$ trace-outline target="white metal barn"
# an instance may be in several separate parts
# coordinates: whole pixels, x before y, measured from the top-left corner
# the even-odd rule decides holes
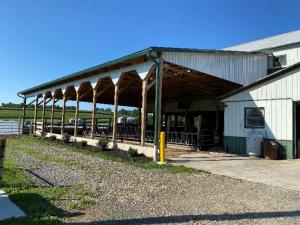
[[[96,139],[104,132],[109,136],[113,146],[120,146],[124,149],[128,149],[129,144],[125,146],[126,141],[148,156],[156,157],[158,142],[158,135],[161,129],[166,132],[168,145],[185,146],[202,149],[215,144],[222,144],[223,122],[223,110],[218,104],[218,98],[223,95],[242,86],[267,75],[268,56],[264,53],[252,53],[236,51],[190,49],[151,47],[146,49],[52,81],[34,87],[20,92],[19,96],[24,97],[24,103],[32,97],[35,103],[34,128],[50,134],[71,134],[78,139],[81,137],[85,138]],[[138,124],[118,123],[118,105],[136,107],[140,110],[140,120]],[[78,125],[78,113],[80,101],[93,103],[91,124],[86,125],[84,131]],[[104,125],[97,122],[96,116],[98,103],[102,103],[114,105],[113,121]],[[74,113],[74,124],[65,124],[66,103],[70,101],[76,101],[76,109]],[[54,118],[55,105],[58,100],[63,100],[62,118]],[[52,107],[51,118],[46,118],[46,105],[52,100]],[[38,107],[42,103],[42,118],[38,118]],[[42,122],[41,126],[37,126],[37,120]]]
[[[57,134],[62,136],[66,133],[73,134],[74,138],[85,138],[94,143],[101,133],[105,132],[110,138],[112,146],[118,146],[126,150],[130,144],[147,155],[156,158],[158,143],[158,135],[161,130],[166,132],[167,145],[186,146],[196,148],[207,149],[214,145],[222,145],[224,141],[229,152],[234,153],[246,153],[245,141],[247,131],[255,128],[264,134],[266,138],[277,139],[281,144],[285,153],[285,158],[295,158],[295,143],[298,137],[293,119],[297,114],[296,110],[300,85],[298,81],[298,62],[300,62],[300,31],[292,32],[220,50],[151,47],[111,61],[95,66],[19,92],[19,96],[24,99],[24,125],[26,120],[26,103],[30,98],[34,99],[28,104],[35,103],[35,110],[33,122],[35,131],[39,129],[49,135]],[[118,105],[139,108],[140,116],[137,124],[131,123],[124,124],[118,121]],[[97,107],[99,103],[110,104],[114,106],[113,120],[104,124],[97,121]],[[83,127],[78,123],[79,119],[78,115],[80,102],[92,102],[91,122]],[[65,117],[66,105],[68,101],[76,101],[73,123],[65,124]],[[244,115],[249,112],[258,115],[264,114],[263,118],[255,118],[243,127]],[[63,106],[61,118],[54,118],[55,103],[61,99]],[[51,100],[52,106],[50,117],[45,113],[47,105]],[[39,118],[38,110],[41,103],[43,112]],[[227,96],[223,101],[226,107],[220,102],[223,96]],[[39,120],[42,126],[37,126]],[[229,97],[228,93],[234,94]]]
[[[277,140],[280,146],[280,154],[281,158],[290,159],[299,158],[300,154],[297,150],[299,147],[297,143],[300,138],[300,106],[299,108],[300,97],[300,31],[296,31],[252,42],[227,48],[227,50],[259,51],[268,53],[269,57],[268,70],[272,73],[266,77],[258,80],[223,96],[221,101],[225,103],[224,118],[224,136],[226,146],[229,152],[244,154],[246,153],[246,139],[249,133],[254,130],[262,135],[264,138]]]

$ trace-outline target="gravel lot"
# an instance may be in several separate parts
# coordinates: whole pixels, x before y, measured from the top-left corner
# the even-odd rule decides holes
[[[49,160],[43,160],[35,155],[24,151],[17,150],[13,152],[13,156],[16,160],[19,166],[30,171],[45,181],[30,175],[37,184],[42,186],[61,185],[59,186],[81,185],[88,189],[101,193],[96,200],[96,204],[82,211],[83,215],[66,219],[65,223],[78,225],[97,224],[300,224],[300,192],[287,190],[281,188],[210,174],[172,174],[166,171],[158,170],[148,170],[132,167],[125,164],[86,155],[81,153],[73,152],[63,147],[51,146],[40,144],[23,144],[22,148],[26,148],[38,154],[42,153]]]

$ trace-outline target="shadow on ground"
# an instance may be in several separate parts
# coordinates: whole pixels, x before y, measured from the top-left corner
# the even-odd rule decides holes
[[[99,221],[95,221],[84,223],[67,223],[64,225],[94,225],[99,224],[104,225],[131,224],[129,225],[152,224],[159,224],[178,223],[182,223],[202,221],[215,221],[219,222],[226,221],[236,221],[246,219],[270,219],[274,218],[295,217],[300,217],[300,211],[280,211],[276,212],[262,212],[235,214],[230,214],[196,215],[189,215],[173,216],[149,217],[143,218],[127,219],[113,220]]]
[[[69,217],[73,217],[82,215],[82,213],[72,213],[65,211],[62,209],[57,207],[50,202],[45,198],[38,194],[32,193],[16,193],[18,194],[11,193],[9,196],[11,200],[15,203],[25,212],[27,216],[20,218],[15,218],[9,219],[2,221],[0,221],[0,225],[25,225],[37,224],[50,225],[59,224],[63,218]]]

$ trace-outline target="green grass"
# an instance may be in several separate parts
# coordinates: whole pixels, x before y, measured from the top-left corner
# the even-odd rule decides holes
[[[96,203],[95,200],[91,200],[84,199],[77,201],[73,201],[68,204],[71,209],[76,209],[81,210],[86,208],[91,205],[94,205]]]
[[[7,144],[3,175],[3,188],[10,198],[14,202],[26,213],[27,217],[10,219],[4,221],[0,221],[0,225],[51,225],[62,224],[62,219],[68,217],[74,216],[76,215],[63,210],[61,206],[65,201],[70,209],[83,209],[96,203],[93,198],[100,196],[101,192],[88,190],[81,186],[65,187],[51,187],[43,188],[34,186],[27,175],[16,165],[13,155],[13,151],[20,151],[15,148],[25,140],[22,137],[21,139],[9,140]],[[71,202],[78,202],[78,208],[72,206]]]
[[[163,170],[167,171],[171,173],[184,173],[188,174],[203,173],[208,173],[207,171],[190,168],[183,166],[177,166],[169,164],[165,164],[161,165],[156,162],[150,161],[146,162],[142,162],[136,161],[133,159],[127,159],[114,156],[112,156],[106,151],[90,151],[85,148],[81,147],[75,147],[70,145],[60,144],[61,143],[51,141],[47,139],[35,138],[26,137],[25,140],[28,141],[38,142],[42,144],[60,147],[62,146],[68,150],[80,153],[87,155],[101,158],[107,160],[111,160],[111,161],[123,163],[131,166],[149,170],[150,169]]]
[[[16,188],[14,187],[21,188],[25,188],[31,185],[31,184],[28,179],[28,178],[22,170],[18,168],[14,161],[9,157],[6,157],[4,163],[3,182],[3,187],[10,188]]]
[[[34,186],[25,172],[18,167],[14,158],[14,152],[21,151],[43,161],[49,161],[63,164],[72,167],[76,167],[80,164],[72,161],[68,162],[58,157],[52,158],[42,152],[38,152],[30,148],[31,144],[38,144],[41,146],[45,146],[49,145],[64,148],[68,150],[104,159],[122,163],[131,166],[149,170],[153,169],[167,171],[171,173],[183,173],[192,174],[206,172],[180,166],[174,166],[169,164],[161,165],[151,161],[147,162],[137,162],[132,159],[127,159],[115,157],[108,154],[108,152],[88,151],[87,148],[76,147],[38,138],[28,137],[22,137],[22,138],[7,140],[6,154],[4,166],[3,183],[3,188],[9,196],[28,216],[21,218],[17,218],[1,221],[0,225],[37,225],[41,224],[46,225],[51,225],[62,224],[63,218],[79,215],[63,210],[66,209],[82,210],[96,203],[95,199],[102,194],[101,191],[93,191],[85,189],[83,186],[61,187],[47,187],[43,188]],[[25,147],[24,144],[28,145],[29,147]]]
[[[6,108],[0,107],[0,119],[9,120],[18,120],[22,117],[23,113],[23,109],[21,108]],[[108,123],[110,117],[111,119],[113,114],[109,113],[101,112],[97,112],[96,117],[100,123]],[[86,119],[87,123],[91,121],[92,113],[91,111],[85,110],[80,110],[79,113],[79,118]],[[30,108],[26,110],[26,120],[28,121],[32,121],[34,116],[34,108]],[[73,110],[66,110],[66,122],[70,119],[75,117],[75,111]],[[61,109],[55,109],[54,119],[58,121],[61,121]],[[51,115],[51,110],[47,109],[45,114],[46,120],[50,121]],[[42,109],[40,108],[38,112],[38,120],[41,120],[42,116]]]
[[[42,152],[43,151],[37,151],[31,148],[26,146],[14,145],[14,150],[17,151],[21,151],[35,158],[45,162],[50,162],[55,163],[62,164],[68,167],[75,169],[83,169],[83,165],[79,164],[77,160],[73,160],[69,159],[67,160],[62,158],[58,155],[57,157],[54,157]]]

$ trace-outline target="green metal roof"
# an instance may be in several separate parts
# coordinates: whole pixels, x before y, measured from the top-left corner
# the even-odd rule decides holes
[[[93,67],[88,68],[84,70],[70,74],[71,75],[64,76],[59,78],[33,87],[19,92],[18,95],[24,95],[32,93],[43,89],[52,87],[61,83],[68,80],[74,80],[78,79],[83,75],[96,70],[103,69],[131,60],[141,57],[145,56],[149,56],[151,53],[164,52],[191,52],[212,53],[235,54],[264,54],[260,52],[251,52],[234,51],[226,50],[204,49],[181,48],[163,47],[150,47],[140,51],[130,54],[120,58],[103,63]]]

